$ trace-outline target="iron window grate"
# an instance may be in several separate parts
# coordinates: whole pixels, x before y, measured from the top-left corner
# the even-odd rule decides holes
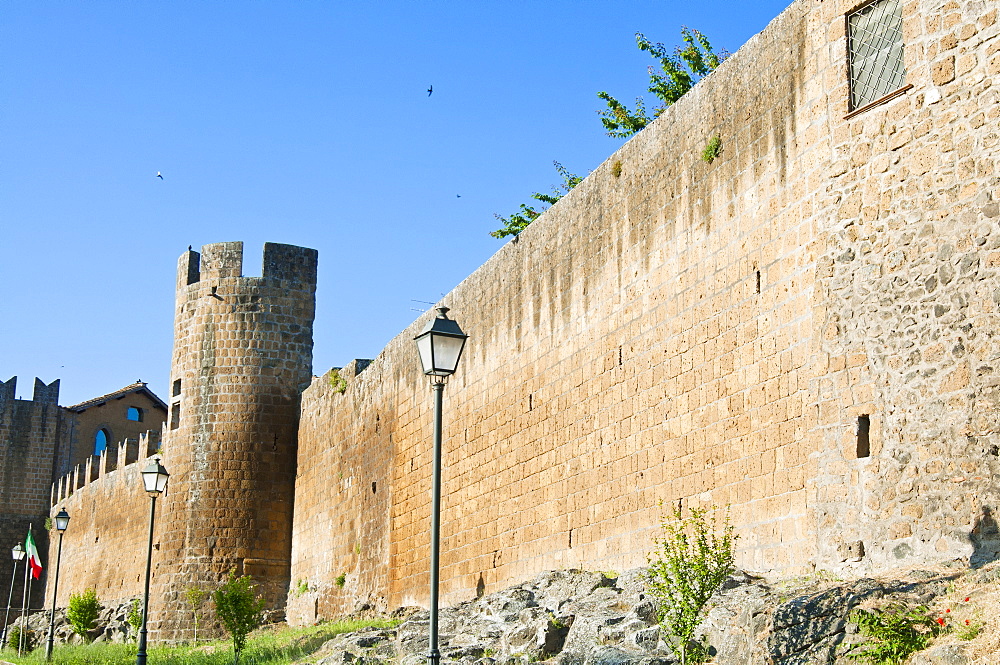
[[[859,109],[886,96],[905,85],[905,70],[903,60],[902,21],[899,0],[877,0],[858,9],[847,16],[849,69],[851,88],[851,110]]]

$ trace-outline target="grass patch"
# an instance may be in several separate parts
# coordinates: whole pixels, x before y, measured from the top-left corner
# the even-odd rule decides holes
[[[241,665],[287,665],[316,651],[328,640],[338,635],[369,627],[390,628],[399,624],[397,620],[376,619],[339,621],[299,628],[290,628],[284,625],[266,627],[252,633],[240,658]],[[227,639],[194,645],[154,646],[147,650],[149,662],[159,665],[231,665],[233,661],[232,643]],[[99,643],[84,645],[56,645],[52,661],[57,665],[131,665],[135,662],[136,644],[110,644]],[[17,665],[40,665],[45,663],[44,645],[28,655],[18,658],[15,650],[6,649],[0,652],[0,660],[6,660]]]

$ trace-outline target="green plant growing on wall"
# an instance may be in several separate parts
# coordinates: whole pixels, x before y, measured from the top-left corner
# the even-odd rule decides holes
[[[140,599],[137,598],[132,600],[126,620],[131,630],[131,635],[132,639],[137,640],[139,631],[141,629],[142,621],[142,609]]]
[[[347,385],[346,379],[341,376],[339,372],[339,368],[334,368],[330,370],[329,379],[330,383],[335,393],[342,394],[346,391]]]
[[[301,596],[310,591],[310,587],[307,580],[301,578],[297,583],[295,588],[292,592],[297,596]]]
[[[73,631],[89,642],[89,631],[95,627],[96,621],[103,607],[98,600],[95,589],[87,589],[83,593],[70,595],[67,611],[67,619],[71,625]]]
[[[910,655],[927,647],[934,637],[945,631],[944,620],[935,618],[929,614],[926,607],[920,606],[911,608],[901,604],[891,604],[883,608],[857,609],[851,613],[850,618],[858,627],[860,633],[870,639],[862,643],[851,646],[845,653],[848,658],[874,665],[902,665]]]
[[[263,618],[264,599],[256,594],[256,586],[249,575],[237,577],[235,570],[231,570],[226,581],[212,594],[219,620],[232,637],[234,646],[234,665],[238,664],[240,655],[246,644],[247,637],[251,631],[261,625]]]
[[[494,214],[495,218],[503,224],[501,228],[490,233],[493,238],[503,238],[511,235],[516,236],[545,211],[547,207],[536,209],[535,205],[520,204],[519,211],[507,217]],[[549,206],[553,205],[558,201],[568,192],[579,184],[583,178],[569,172],[558,161],[552,162],[564,182],[554,187],[550,194],[535,192],[530,197]]]
[[[606,92],[599,92],[598,97],[606,102],[607,108],[598,112],[608,135],[613,137],[628,138],[644,128],[686,93],[702,78],[716,69],[729,54],[725,51],[715,52],[707,38],[697,30],[682,27],[681,33],[685,47],[675,46],[672,52],[661,43],[653,43],[641,33],[636,33],[636,42],[640,50],[649,52],[651,56],[659,61],[660,70],[656,71],[653,65],[649,67],[650,84],[647,90],[661,99],[661,105],[653,109],[651,118],[648,114],[641,97],[637,98],[635,110],[631,111],[623,104]]]
[[[197,635],[202,615],[202,610],[204,601],[208,594],[204,589],[196,586],[190,586],[185,591],[185,601],[192,613],[193,617],[193,641],[197,643],[198,639]]]
[[[346,582],[346,573],[342,573],[335,578],[335,583],[338,588],[343,588]]]
[[[622,163],[620,160],[616,160],[611,167],[611,172],[614,178],[620,178],[622,171]]]
[[[710,139],[701,154],[701,159],[710,164],[718,157],[721,152],[722,146],[722,142],[720,137],[717,135]]]
[[[728,508],[721,519],[716,508],[692,508],[686,518],[679,507],[661,521],[661,537],[654,539],[654,550],[649,556],[649,588],[658,605],[657,614],[666,642],[684,665],[703,663],[709,658],[707,643],[694,639],[696,629],[701,621],[709,599],[735,569],[735,545],[738,537],[729,521]]]

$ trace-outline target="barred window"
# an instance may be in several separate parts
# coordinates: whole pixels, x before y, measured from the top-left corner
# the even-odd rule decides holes
[[[850,110],[855,110],[877,101],[898,90],[905,85],[905,71],[903,59],[902,25],[900,0],[876,0],[847,15],[848,50],[851,95]]]

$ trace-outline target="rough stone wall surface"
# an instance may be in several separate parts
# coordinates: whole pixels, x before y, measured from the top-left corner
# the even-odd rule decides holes
[[[47,541],[44,528],[44,519],[49,514],[50,493],[57,446],[64,439],[68,420],[66,414],[58,405],[58,380],[47,386],[36,378],[33,400],[15,400],[16,376],[1,386],[0,395],[0,535],[3,539],[0,543],[0,578],[8,585],[13,571],[13,561],[9,550],[18,542],[24,543],[30,523],[44,564]],[[32,584],[32,607],[40,604],[44,588],[44,578]],[[23,591],[23,575],[15,583],[15,594]],[[4,587],[10,593],[9,585]]]
[[[833,116],[822,140],[830,159],[816,201],[826,212],[817,254],[816,319],[819,347],[813,379],[819,417],[810,448],[817,450],[818,473],[811,494],[818,524],[818,566],[844,565],[858,572],[917,559],[963,557],[978,565],[998,557],[1000,539],[993,513],[1000,504],[998,407],[1000,403],[1000,215],[1000,133],[1000,26],[995,2],[925,0],[903,3],[906,79],[915,87],[898,100],[845,121]],[[860,415],[869,415],[872,435],[870,456],[859,458],[855,425]],[[843,23],[831,22],[829,52],[832,60],[843,60]],[[831,77],[827,84],[831,99],[845,94],[843,80]]]
[[[311,379],[312,329],[317,258],[315,250],[270,243],[265,244],[262,277],[242,277],[242,242],[206,245],[201,253],[186,251],[179,263],[171,385],[164,463],[170,474],[170,490],[162,505],[162,546],[155,558],[163,571],[154,585],[156,596],[164,599],[168,611],[151,626],[152,636],[161,639],[190,638],[184,594],[189,587],[213,588],[230,570],[254,576],[272,606],[281,606],[288,591],[299,396]]]
[[[150,500],[144,491],[139,473],[146,463],[131,456],[129,464],[107,472],[63,497],[51,508],[52,516],[64,507],[71,519],[63,538],[58,590],[57,607],[67,607],[69,595],[93,588],[104,605],[114,604],[142,594],[148,542]],[[50,582],[46,588],[46,606],[51,607],[53,588],[50,580],[56,563],[59,537],[57,532],[52,532],[50,555],[46,562]],[[153,580],[158,578],[163,563],[156,559],[153,569]],[[161,530],[157,527],[153,550],[159,549]],[[151,619],[161,610],[153,600],[150,607]]]
[[[857,3],[798,0],[714,73],[612,156],[566,197],[449,294],[444,301],[471,337],[460,368],[445,392],[442,590],[445,602],[464,599],[556,567],[623,570],[643,563],[659,518],[658,501],[730,505],[740,538],[739,565],[752,570],[794,573],[821,567],[859,572],[908,560],[989,554],[997,532],[990,512],[995,505],[997,313],[997,87],[1000,60],[995,7],[981,1],[905,0],[902,7],[908,90],[880,106],[849,116],[844,15]],[[400,334],[340,395],[318,380],[303,396],[292,571],[303,592],[289,597],[289,615],[303,618],[384,597],[389,607],[427,601],[431,415],[431,392],[419,373],[413,338],[423,321]],[[344,476],[336,482],[300,471],[306,459],[333,464]],[[860,416],[870,420],[870,456],[858,460]],[[721,137],[722,153],[712,164],[698,158],[712,136]]]
[[[303,411],[300,423],[299,454],[295,502],[296,521],[293,531],[292,549],[296,554],[298,570],[292,577],[287,610],[289,622],[312,623],[318,619],[336,617],[366,605],[382,610],[389,609],[384,581],[390,576],[388,540],[393,454],[394,414],[391,405],[397,384],[383,380],[376,367],[359,372],[369,361],[358,360],[339,370],[337,376],[355,386],[364,383],[366,391],[342,390],[331,371],[314,382],[307,392],[307,400],[320,400],[323,406]]]

